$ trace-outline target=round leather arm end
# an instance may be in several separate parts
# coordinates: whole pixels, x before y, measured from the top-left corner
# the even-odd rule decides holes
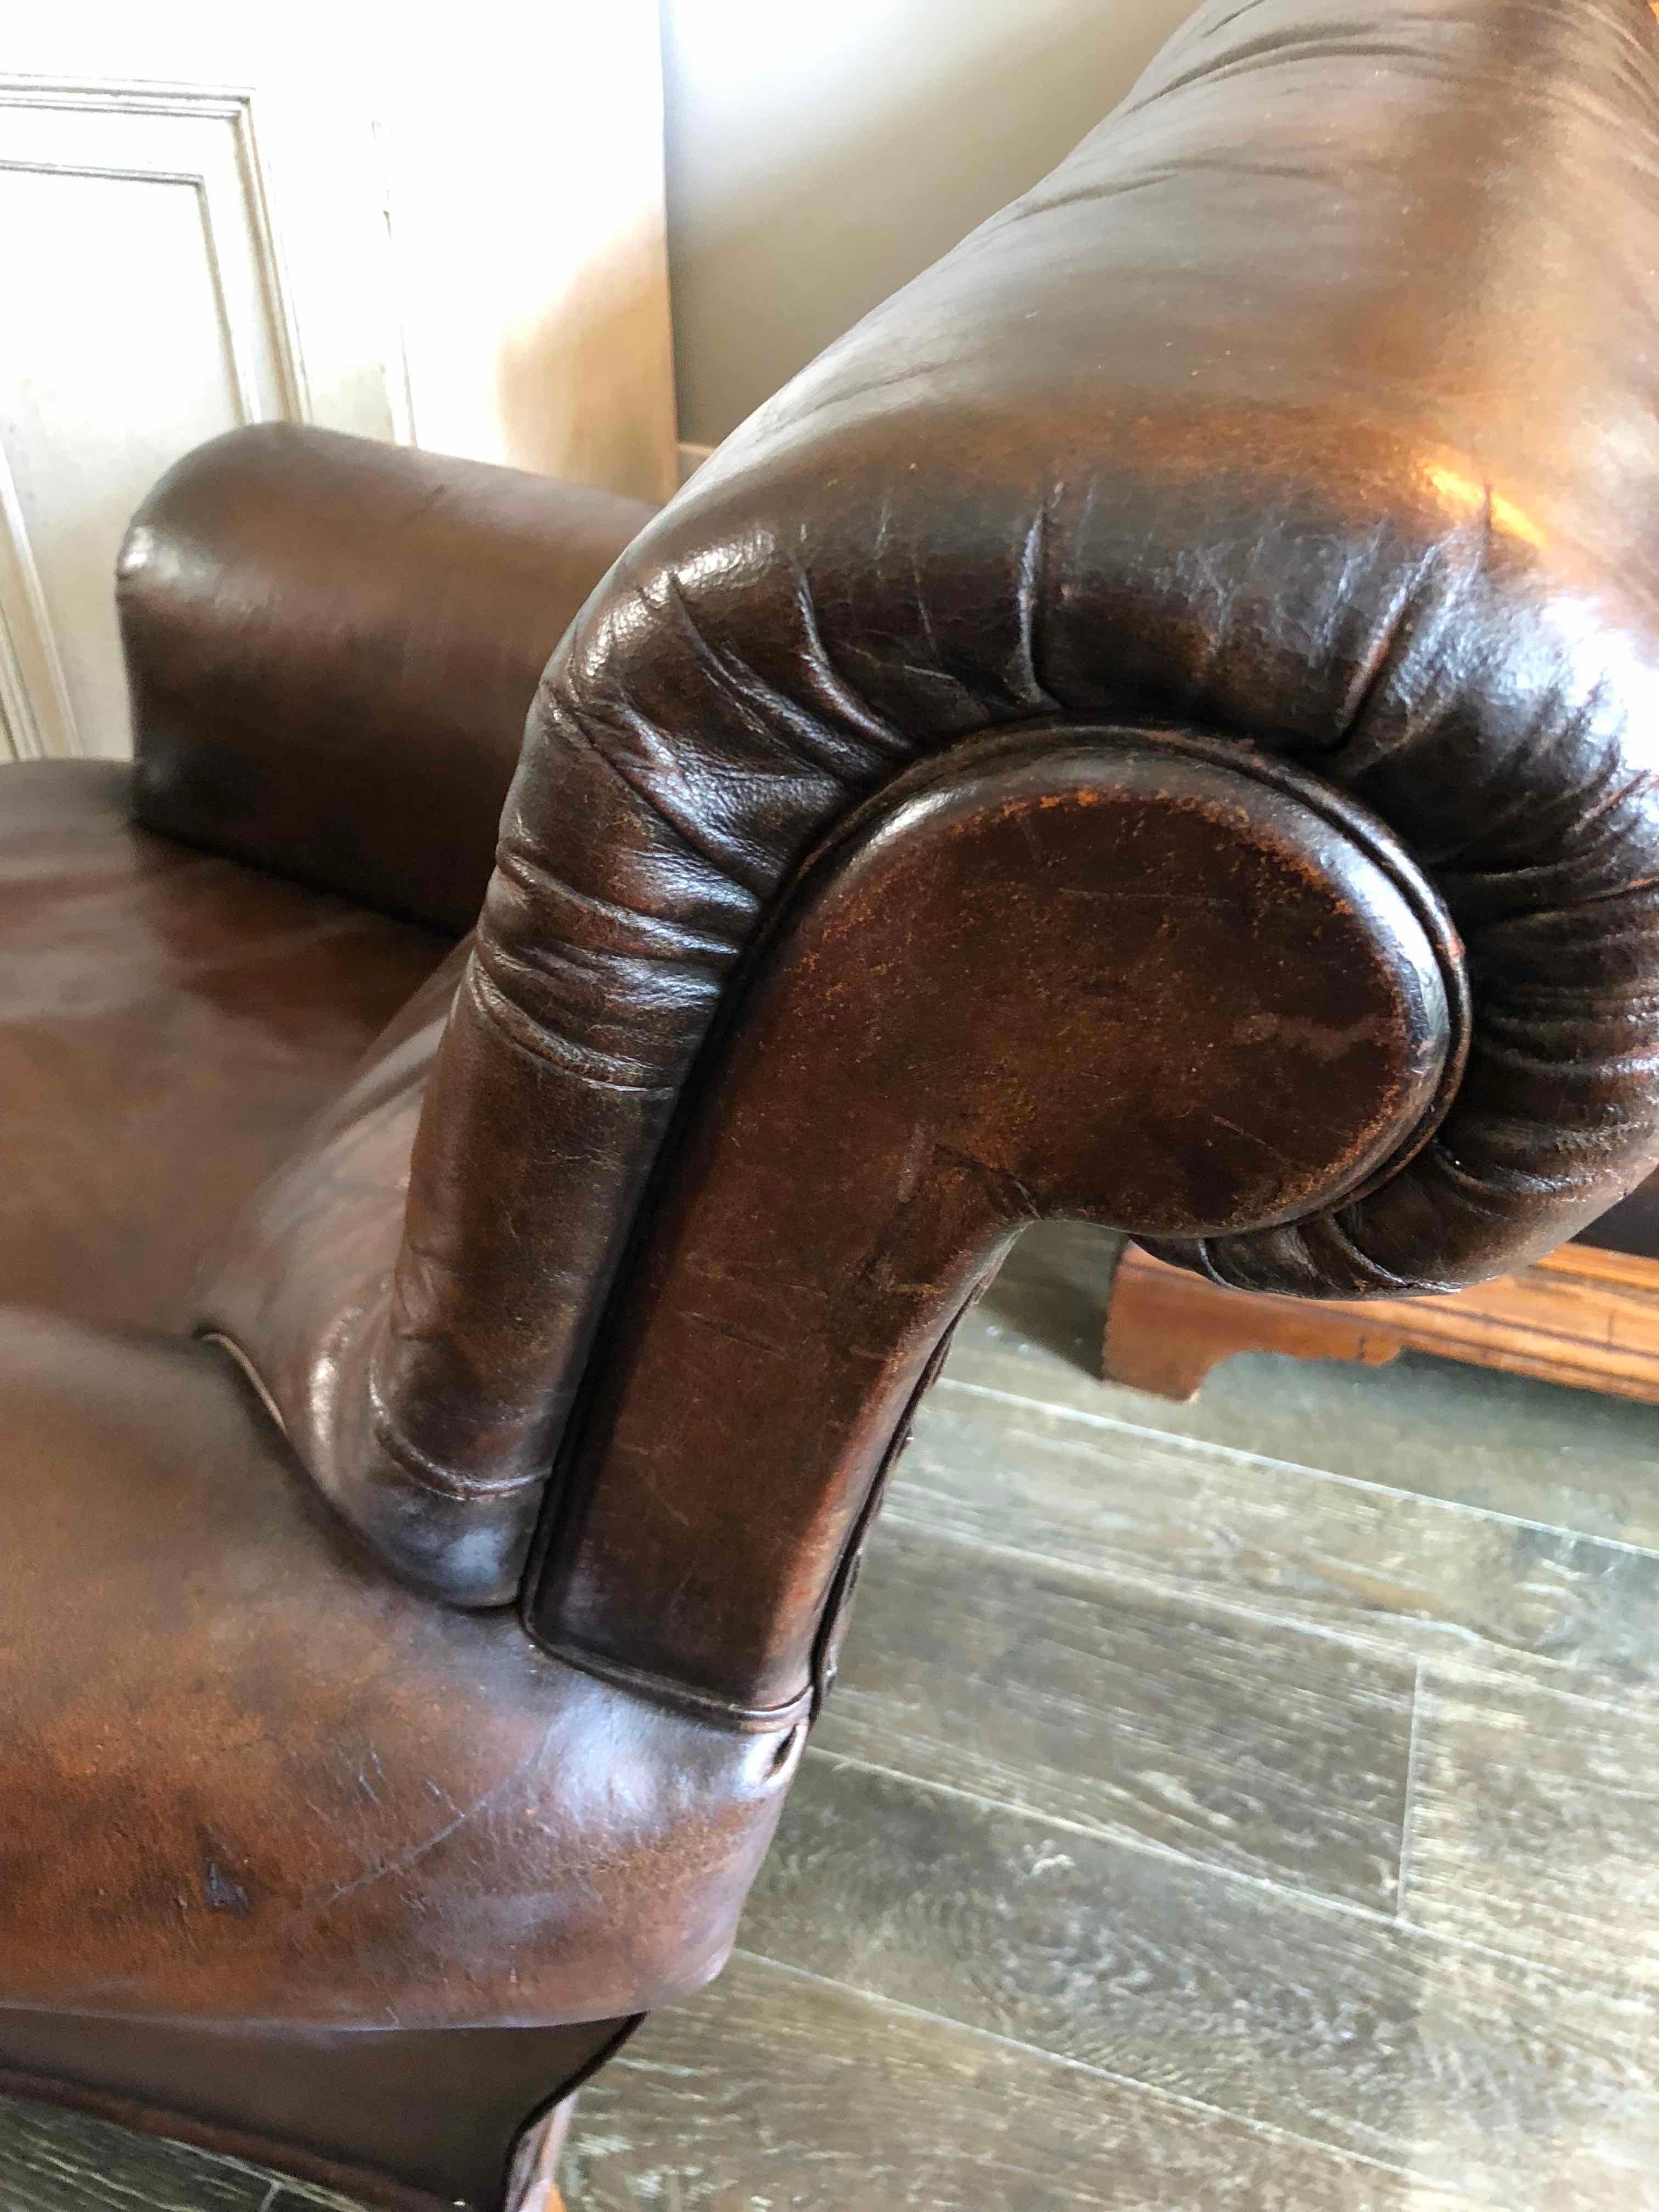
[[[1407,1176],[1455,1100],[1470,1030],[1462,950],[1442,903],[1411,858],[1374,817],[1310,777],[1237,742],[1160,729],[1045,726],[975,740],[908,770],[837,830],[807,865],[760,949],[702,1084],[600,1364],[600,1381],[545,1540],[530,1619],[559,1654],[748,1726],[777,1725],[825,1684],[864,1528],[943,1338],[1027,1220],[1055,1214],[1182,1240],[1269,1234]]]

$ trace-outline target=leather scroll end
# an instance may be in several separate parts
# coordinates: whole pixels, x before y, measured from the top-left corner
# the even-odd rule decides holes
[[[1390,1177],[1428,1139],[1456,1090],[1468,1030],[1457,937],[1432,889],[1375,817],[1237,741],[1173,730],[1046,728],[989,734],[908,771],[806,864],[726,1033],[623,1290],[526,1601],[532,1632],[559,1656],[742,1727],[774,1717],[824,1680],[877,1483],[950,1322],[1025,1220],[1069,1216],[1145,1236],[1191,1240],[1273,1231]]]

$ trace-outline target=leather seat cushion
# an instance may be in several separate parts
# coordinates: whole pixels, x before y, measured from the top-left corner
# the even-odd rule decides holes
[[[91,1320],[183,1327],[193,1277],[234,1209],[294,1146],[306,1121],[338,1091],[367,1046],[450,948],[447,937],[170,841],[130,820],[131,769],[117,762],[29,763],[0,770],[0,1303],[37,1304]]]
[[[243,1376],[221,1346],[0,1310],[0,2066],[67,2072],[76,2038],[67,2028],[52,2051],[29,2011],[334,2030],[490,2028],[623,2018],[688,1995],[718,1971],[775,1823],[801,1732],[741,1733],[580,1671],[537,1649],[511,1608],[471,1613],[432,1603],[395,1582],[320,1498]],[[166,2103],[167,2051],[148,2038],[128,2084]],[[173,2081],[190,2057],[173,2038]]]

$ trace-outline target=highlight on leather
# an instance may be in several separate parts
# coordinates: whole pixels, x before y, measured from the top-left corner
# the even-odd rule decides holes
[[[1437,888],[1466,945],[1474,1012],[1466,1074],[1436,1135],[1381,1183],[1292,1220],[1159,1243],[1164,1255],[1240,1285],[1338,1297],[1455,1286],[1516,1264],[1573,1234],[1659,1158],[1659,815],[1651,770],[1659,674],[1659,346],[1651,283],[1659,30],[1643,0],[1432,0],[1376,15],[1346,0],[1210,0],[1126,102],[1059,170],[858,326],[756,416],[633,544],[553,657],[506,811],[497,868],[413,1145],[405,1235],[388,1291],[383,1238],[331,1324],[327,1427],[355,1515],[394,1560],[465,1603],[510,1595],[608,1296],[713,1026],[796,871],[838,822],[914,761],[994,728],[1110,722],[1179,726],[1303,768],[1384,823]],[[824,1068],[822,1112],[856,1112]]]

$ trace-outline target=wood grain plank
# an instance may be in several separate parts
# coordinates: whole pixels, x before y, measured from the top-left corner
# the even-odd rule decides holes
[[[822,1747],[1028,1808],[1187,1852],[1197,1860],[1380,1908],[1395,1899],[1405,1808],[1414,1663],[1295,1628],[1200,1608],[1134,1584],[1055,1562],[1030,1559],[896,1522],[878,1528],[868,1559],[836,1688],[818,1725]]]
[[[1497,2206],[1244,2125],[948,2021],[917,2014],[740,1954],[715,1987],[690,2005],[655,2016],[625,2053],[583,2092],[563,2176],[574,2212],[1498,2212]],[[1600,2212],[1636,2212],[1634,2201],[1604,2203]]]
[[[741,1929],[744,1948],[817,1975],[1040,2049],[1299,2139],[1375,2159],[1419,2181],[1485,2195],[1514,2212],[1597,2212],[1659,2203],[1659,2088],[1641,2049],[1651,2008],[1575,1985],[1557,1974],[1403,1929],[809,1752]]]
[[[1071,1559],[1094,1570],[1258,1608],[1304,1626],[1338,1630],[1416,1656],[1486,1665],[1547,1683],[1659,1698],[1659,1553],[1298,1466],[1200,1439],[1164,1435],[1121,1421],[1052,1409],[947,1379],[923,1406],[891,1492],[890,1515],[910,1523]]]
[[[1305,1358],[1352,1359],[1381,1365],[1411,1350],[1652,1404],[1659,1403],[1659,1261],[1569,1244],[1518,1273],[1451,1295],[1368,1301],[1309,1301],[1237,1291],[1204,1279],[1130,1246],[1122,1256],[1114,1284],[1104,1341],[1104,1371],[1116,1380],[1181,1401],[1194,1394],[1213,1365],[1243,1352],[1264,1349]]]
[[[1425,1672],[1402,1911],[1414,1924],[1520,1957],[1536,1959],[1616,1988],[1641,1987],[1659,1993],[1659,1717],[1534,1686],[1466,1680],[1433,1668]]]
[[[1247,1354],[1216,1370],[1194,1402],[1182,1407],[1099,1381],[1098,1340],[1118,1239],[1079,1224],[1041,1224],[1023,1234],[988,1295],[962,1322],[945,1373],[1085,1413],[1115,1415],[1151,1429],[1195,1437],[1420,1493],[1659,1549],[1659,1484],[1653,1478],[1659,1419],[1645,1407],[1408,1353],[1397,1367],[1379,1369]]]
[[[261,2167],[161,2138],[134,2133],[100,2119],[60,2107],[0,2097],[0,2203],[9,2212],[301,2212],[301,2208],[330,2207],[330,2212],[356,2212],[348,2199],[327,2191],[295,2182]]]

